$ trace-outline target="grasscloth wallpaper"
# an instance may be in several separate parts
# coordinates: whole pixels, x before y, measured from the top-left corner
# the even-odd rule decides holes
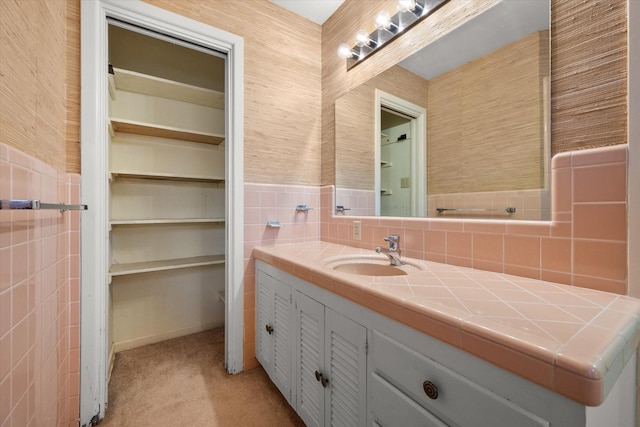
[[[373,141],[375,118],[375,93],[376,89],[392,94],[426,109],[426,103],[428,95],[428,81],[414,74],[399,66],[395,66],[376,76],[338,99],[335,104],[336,126],[335,125],[337,151],[335,160],[337,167],[336,186],[347,189],[374,190],[374,160]]]
[[[370,27],[377,11],[394,3],[390,0],[371,0],[368,8],[362,8],[359,0],[347,0],[322,28],[264,0],[252,0],[252,19],[247,19],[246,7],[233,0],[194,0],[186,1],[148,0],[153,4],[245,37],[245,177],[247,181],[311,185],[332,184],[334,179],[334,101],[344,93],[382,71],[469,17],[493,4],[495,0],[475,0],[467,2],[451,2],[379,53],[347,73],[343,61],[334,54],[338,44],[351,39],[357,29]],[[80,1],[24,2],[6,0],[1,2],[0,72],[0,140],[61,170],[80,172],[79,116],[80,76]],[[588,2],[577,0],[552,0],[552,153],[583,148],[626,143],[627,46],[626,1]]]
[[[536,189],[544,188],[545,154],[544,113],[543,102],[549,100],[543,93],[549,89],[545,82],[549,75],[548,36],[547,31],[532,33],[518,40],[430,80],[427,113],[427,195]]]
[[[164,0],[148,0],[149,3],[243,37],[245,52],[244,143],[245,181],[278,184],[318,185],[320,180],[320,148],[321,84],[320,27],[265,0],[253,0],[249,3],[232,0],[194,0],[186,1]]]
[[[627,5],[625,0],[615,0],[603,2],[568,0],[552,0],[551,56],[552,62],[552,154],[578,149],[627,143]]]
[[[74,10],[74,5],[58,1],[51,2],[3,0],[0,5],[0,142],[16,148],[61,170],[69,169],[66,164],[66,125],[67,105],[73,102],[66,89],[66,84],[69,68],[67,38],[67,10]],[[79,63],[73,66],[79,69]]]

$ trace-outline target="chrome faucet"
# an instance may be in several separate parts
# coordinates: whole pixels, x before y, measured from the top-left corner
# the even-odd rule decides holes
[[[400,239],[398,235],[391,235],[384,238],[384,241],[388,242],[389,246],[388,248],[384,248],[378,247],[375,249],[376,253],[383,253],[389,257],[390,264],[396,266],[404,265],[405,264],[400,258],[401,254],[401,250],[399,248],[399,241]]]

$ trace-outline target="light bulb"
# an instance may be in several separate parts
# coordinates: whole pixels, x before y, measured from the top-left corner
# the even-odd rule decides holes
[[[346,59],[351,58],[354,56],[351,48],[348,44],[344,43],[343,43],[339,45],[337,52],[338,56]]]
[[[414,0],[398,0],[398,10],[402,12],[412,11],[415,9],[416,5],[416,1]]]
[[[376,27],[381,30],[385,30],[393,34],[397,33],[399,29],[398,25],[397,25],[392,21],[390,16],[388,12],[382,10],[376,17]]]
[[[391,25],[391,21],[389,13],[385,11],[381,11],[376,17],[376,27],[380,29],[388,29]]]
[[[370,40],[369,35],[366,30],[361,29],[356,33],[355,37],[355,41],[357,45],[361,47],[370,45]]]

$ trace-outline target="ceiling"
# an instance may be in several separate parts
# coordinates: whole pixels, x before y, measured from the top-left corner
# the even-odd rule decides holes
[[[269,0],[272,2],[310,20],[320,25],[322,25],[335,11],[345,0]]]

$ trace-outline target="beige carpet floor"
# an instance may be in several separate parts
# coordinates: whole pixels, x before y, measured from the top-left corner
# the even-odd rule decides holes
[[[105,418],[99,426],[153,426],[162,427],[185,426],[229,427],[250,426],[305,426],[302,421],[271,382],[263,369],[259,368],[236,375],[228,375],[224,369],[224,327],[159,343],[117,353],[109,388],[109,404]]]

